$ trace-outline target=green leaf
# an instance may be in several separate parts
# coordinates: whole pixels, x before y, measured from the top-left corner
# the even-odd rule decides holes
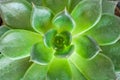
[[[33,5],[33,8],[31,20],[32,26],[35,31],[42,33],[44,33],[52,27],[51,20],[53,16],[52,11],[51,13],[51,9],[50,11],[49,9],[44,7],[38,6]]]
[[[73,63],[80,71],[87,79],[88,80],[116,80],[115,71],[114,72],[114,67],[110,59],[104,55],[103,54],[99,54],[94,58],[92,60],[88,60],[81,58],[78,54],[74,53],[70,58],[70,59]]]
[[[7,26],[3,25],[1,26],[0,27],[0,38],[6,31],[10,30],[9,29]]]
[[[65,10],[57,14],[53,19],[53,21],[52,21],[55,26],[55,28],[59,31],[72,31],[75,26],[75,22],[74,21],[70,15],[67,11],[66,8]]]
[[[116,80],[120,80],[120,72],[116,72],[116,78],[117,76]]]
[[[31,54],[31,61],[32,61],[39,64],[43,65],[47,65],[51,60],[53,56],[53,49],[46,47],[42,41],[40,42],[35,44],[32,49]]]
[[[78,68],[70,61],[69,61],[72,73],[73,78],[71,79],[74,80],[79,80],[77,79],[82,80],[87,80],[79,70],[80,69],[76,69]]]
[[[118,42],[118,40],[120,36],[120,18],[117,17],[113,15],[105,14],[104,14],[98,24],[93,28],[86,33],[87,34],[93,37],[97,42],[98,43],[101,45],[106,45],[115,43],[117,40]]]
[[[44,38],[44,42],[47,47],[52,47],[53,46],[53,42],[54,38],[57,33],[57,31],[53,29],[49,30],[49,31],[45,33]]]
[[[91,59],[95,57],[101,50],[99,46],[93,38],[89,36],[80,36],[75,39],[74,40],[75,46],[75,50],[77,53],[78,54],[84,58],[89,59]]]
[[[71,2],[70,7],[70,11],[72,11],[77,4],[83,0],[70,0]]]
[[[46,80],[45,77],[46,79],[48,68],[48,66],[44,65],[34,64],[36,63],[32,64],[31,66],[26,72],[24,76],[21,80]]]
[[[101,46],[102,49],[102,53],[109,57],[110,59],[111,57],[111,59],[114,64],[116,70],[120,70],[120,40],[118,41],[114,44],[103,46]]]
[[[22,78],[24,74],[31,64],[29,61],[29,58],[27,58],[19,60],[13,61],[15,60],[10,60],[10,59],[5,57],[0,54],[0,79],[3,80],[20,80],[21,78],[21,76]]]
[[[101,6],[102,8],[101,4],[102,0],[84,0],[78,4],[73,10],[71,14],[76,23],[76,26],[73,32],[74,35],[76,36],[77,33],[78,35],[83,33],[87,31],[96,25],[98,21],[99,21],[101,17],[102,10]]]
[[[43,0],[27,0],[28,2],[33,3],[36,5],[41,6],[43,5]]]
[[[62,49],[56,50],[54,54],[56,55],[54,56],[61,57],[68,57],[73,53],[74,49],[74,45],[69,45],[71,46],[66,46],[66,47]]]
[[[11,58],[12,59],[20,59],[26,57],[30,55],[29,52],[30,54],[30,50],[32,46],[32,45],[38,42],[42,39],[42,36],[36,33],[25,30],[19,30],[15,29],[17,30],[10,30],[3,35],[0,40],[0,50],[2,54],[6,56]]]
[[[114,14],[112,15],[114,15],[116,5],[117,1],[115,1],[103,0],[102,5],[102,13]]]
[[[47,77],[48,79],[46,80],[72,80],[72,75],[69,63],[68,63],[67,59],[63,58],[56,58],[54,59],[53,60],[51,64],[50,64]]]
[[[61,11],[66,7],[67,8],[69,8],[70,2],[70,0],[45,0],[44,3],[45,1],[45,6],[49,8],[55,13],[57,13]]]
[[[22,29],[33,30],[30,23],[31,10],[31,6],[30,5],[27,1],[23,0],[12,0],[14,1],[10,0],[12,1],[5,1],[4,3],[4,1],[0,3],[1,16],[5,24],[6,24],[12,28]]]

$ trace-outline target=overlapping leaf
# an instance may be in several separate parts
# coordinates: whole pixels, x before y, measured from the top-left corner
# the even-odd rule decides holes
[[[59,31],[69,31],[69,32],[73,30],[75,26],[75,22],[74,21],[70,15],[67,11],[66,8],[65,10],[57,14],[56,15],[53,20],[54,21],[52,21],[55,26],[55,28]]]
[[[17,60],[13,61],[15,60],[9,60],[11,59],[7,58],[1,54],[0,55],[0,79],[3,80],[20,80],[23,76],[24,74],[31,64],[29,61],[29,58],[26,58],[21,60]]]
[[[1,26],[0,27],[0,38],[6,31],[10,30],[9,29],[7,26],[3,25]]]
[[[110,57],[113,62],[116,70],[120,70],[120,40],[118,41],[114,44],[103,46],[101,46],[102,50],[102,53],[109,57],[109,59]]]
[[[30,55],[30,53],[29,55],[32,45],[40,41],[41,41],[42,37],[42,36],[39,35],[39,34],[25,30],[11,30],[9,31],[2,36],[0,40],[0,52],[4,55],[10,58],[14,59],[18,59],[26,57]]]
[[[52,27],[51,20],[53,16],[52,12],[50,12],[52,11],[47,8],[33,5],[33,9],[31,17],[31,23],[34,30],[38,32],[43,34]]]
[[[32,47],[31,56],[31,61],[32,61],[39,64],[43,65],[47,65],[52,59],[53,55],[53,49],[49,48],[45,46],[43,41],[42,41],[38,43],[37,43]]]
[[[48,67],[47,65],[41,65],[33,63],[30,68],[29,67],[25,74],[23,78],[20,80],[46,80],[47,75]]]
[[[102,11],[102,0],[91,0],[93,1],[89,0],[84,0],[78,4],[73,10],[71,14],[76,23],[76,26],[73,32],[74,35],[79,34],[81,34],[87,31],[91,28],[94,27],[94,26],[100,19]]]
[[[92,37],[88,36],[78,36],[75,40],[74,38],[75,50],[79,55],[83,57],[83,58],[90,59],[94,58],[101,50],[97,43],[96,42]]]
[[[72,80],[72,75],[69,63],[68,64],[68,60],[63,58],[64,59],[59,58],[55,58],[52,62],[49,67],[48,74],[47,73],[48,77],[47,75],[47,80],[57,80],[55,79],[60,80]]]
[[[91,60],[87,60],[80,57],[78,54],[74,53],[71,57],[71,60],[73,63],[88,80],[116,80],[116,77],[114,71],[114,67],[110,59],[104,55],[100,54],[98,54],[95,58]]]
[[[104,0],[102,2],[102,12],[103,14],[106,13],[114,15],[115,9],[117,2],[117,1]]]
[[[15,28],[24,29],[33,30],[30,23],[31,9],[31,7],[29,3],[24,0],[21,0],[17,1],[19,0],[15,0],[11,1],[13,0],[10,0],[1,2],[0,3],[1,16],[5,24],[9,25],[11,28]]]
[[[45,0],[44,3],[45,6],[50,8],[54,13],[57,13],[61,11],[66,7],[67,8],[69,8],[70,4],[70,0]]]
[[[104,14],[98,24],[93,28],[86,33],[91,36],[101,45],[106,45],[114,43],[119,39],[120,35],[120,18],[117,17],[113,15],[108,14]]]

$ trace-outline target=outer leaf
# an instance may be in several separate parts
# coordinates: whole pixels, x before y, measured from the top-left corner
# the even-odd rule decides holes
[[[114,16],[115,9],[117,2],[118,1],[114,1],[110,0],[112,1],[108,0],[103,0],[102,5],[102,13],[106,13],[113,14]]]
[[[32,64],[32,65],[27,71],[24,76],[22,80],[46,80],[45,77],[46,79],[48,68],[48,66],[44,65]]]
[[[40,6],[43,5],[43,0],[27,0],[28,2],[33,3],[36,5]]]
[[[52,62],[49,68],[48,74],[47,78],[49,78],[46,80],[72,80],[71,69],[70,71],[70,66],[67,60],[63,58],[64,59],[60,58],[55,58]]]
[[[115,72],[114,71],[114,67],[110,59],[107,57],[101,54],[97,55],[94,59],[90,60],[87,60],[82,58],[77,54],[73,54],[71,58],[71,60],[73,63],[82,73],[87,79],[88,80],[116,80]]]
[[[101,50],[97,43],[96,42],[92,37],[88,36],[80,36],[76,38],[74,42],[75,44],[75,48],[77,53],[84,58],[91,59],[95,57]]]
[[[28,58],[23,59],[14,61],[15,60],[10,60],[10,59],[5,57],[0,54],[0,79],[3,80],[20,80],[21,78],[24,74],[28,68],[31,64],[32,63],[30,63]]]
[[[30,55],[29,52],[30,54],[30,48],[31,50],[32,45],[40,41],[42,37],[43,36],[39,36],[41,35],[28,31],[24,30],[11,30],[9,31],[2,36],[0,40],[0,50],[2,54],[13,59],[20,59],[26,57]]]
[[[69,0],[71,1],[70,10],[71,12],[77,4],[81,1],[83,0]]]
[[[113,62],[116,70],[120,70],[120,40],[114,44],[103,46],[101,46],[102,50],[102,53],[109,57],[109,59],[110,57]]]
[[[0,38],[6,31],[10,30],[9,29],[7,26],[3,25],[1,26],[0,27]]]
[[[72,31],[75,26],[75,22],[74,21],[67,11],[66,8],[65,10],[59,13],[55,16],[53,20],[53,24],[54,24],[56,29],[60,31]]]
[[[106,45],[114,43],[117,41],[118,41],[118,40],[120,36],[120,19],[117,17],[113,15],[105,14],[104,14],[98,24],[93,28],[86,33],[91,36],[101,45]]]
[[[51,20],[53,16],[52,12],[47,8],[43,7],[41,7],[33,5],[32,17],[31,18],[32,27],[33,27],[35,31],[42,33],[44,33],[52,27],[51,22]]]
[[[87,80],[79,70],[80,69],[76,69],[78,68],[70,61],[70,63],[69,61],[72,72],[72,76],[73,76],[72,80],[79,80],[77,79],[82,80]]]
[[[78,34],[78,35],[83,33],[84,32],[88,31],[90,29],[95,26],[100,19],[101,15],[102,8],[101,10],[101,4],[102,0],[84,0],[78,4],[74,9],[71,14],[76,23],[76,26],[73,32],[73,34],[76,34],[74,35]]]
[[[115,80],[120,80],[120,72],[116,72],[117,79]]]
[[[19,0],[15,0],[11,1],[9,0],[5,2],[4,1],[1,3],[0,4],[1,15],[4,22],[5,23],[12,28],[14,28],[27,29],[32,30],[32,28],[30,24],[30,17],[31,11],[31,7],[25,0],[21,0],[17,1]]]
[[[44,41],[43,43],[42,41],[38,43],[33,46],[31,54],[31,60],[36,63],[44,65],[48,64],[51,60],[53,56],[53,49],[49,48],[44,45]]]
[[[66,6],[68,8],[70,4],[70,0],[45,0],[45,6],[49,7],[54,13],[57,13],[64,9]]]

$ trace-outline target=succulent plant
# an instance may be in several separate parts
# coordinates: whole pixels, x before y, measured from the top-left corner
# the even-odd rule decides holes
[[[119,41],[120,35],[120,18],[114,15],[115,5],[116,7],[116,2],[112,1],[102,0],[0,0],[0,15],[3,21],[3,23],[0,28],[0,53],[1,51],[0,58],[0,80],[115,80],[119,80],[120,62],[120,39]]]

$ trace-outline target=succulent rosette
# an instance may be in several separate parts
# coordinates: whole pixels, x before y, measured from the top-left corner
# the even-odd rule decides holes
[[[119,75],[118,73],[120,69],[120,40],[119,42],[120,34],[120,18],[114,15],[114,11],[116,4],[116,2],[109,1],[105,0],[32,0],[27,0],[29,1],[23,0],[2,0],[0,3],[0,14],[3,20],[3,24],[0,28],[0,53],[1,51],[0,58],[0,80],[116,80]]]

